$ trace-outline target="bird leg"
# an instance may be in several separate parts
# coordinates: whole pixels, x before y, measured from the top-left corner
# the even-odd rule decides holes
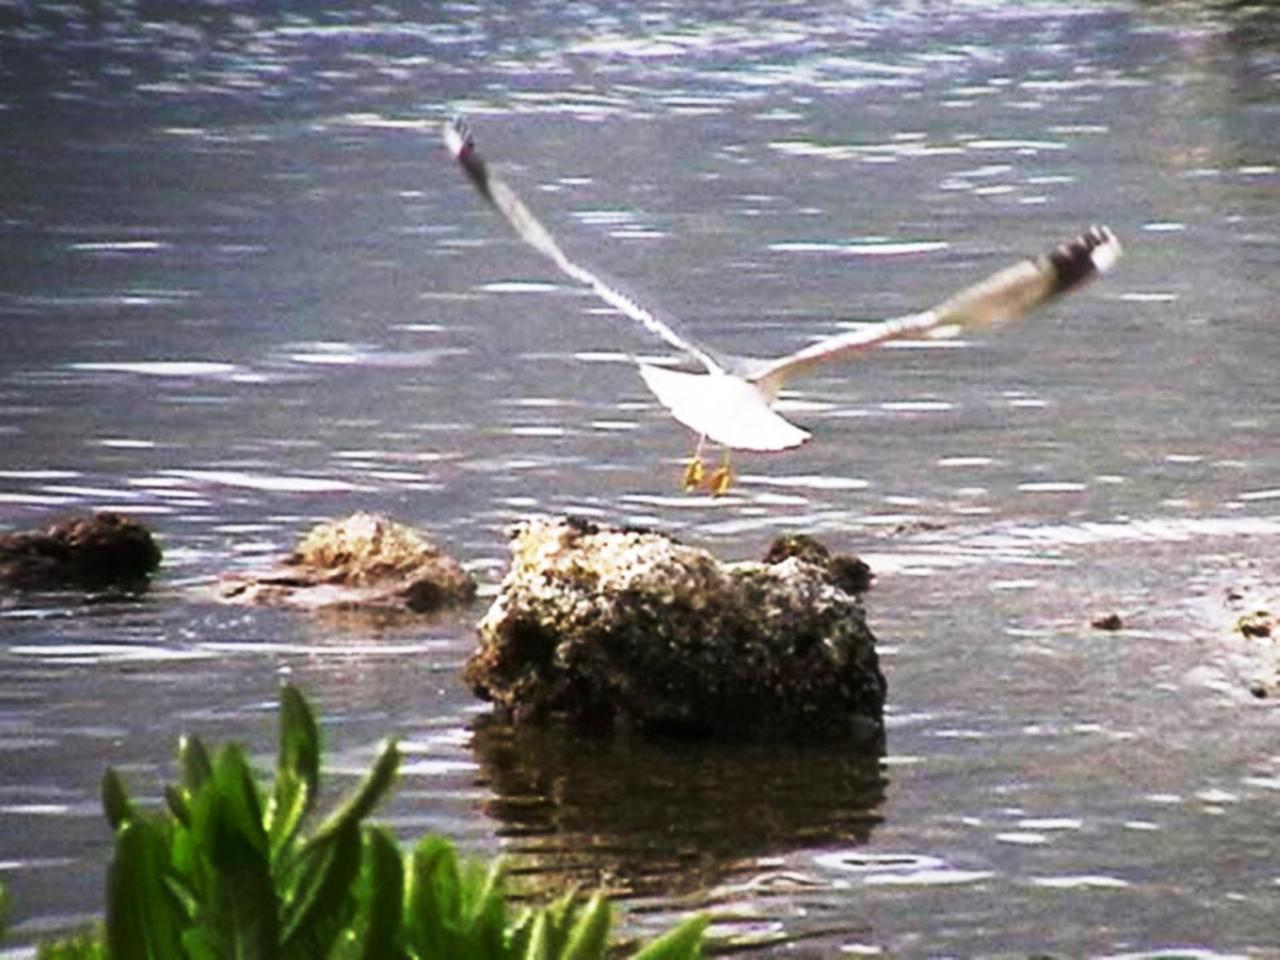
[[[730,464],[730,448],[724,447],[721,464],[713,471],[708,479],[708,487],[713,496],[721,496],[729,490],[733,482],[733,475]]]
[[[686,492],[697,489],[701,484],[704,478],[704,465],[701,456],[706,437],[700,436],[692,457],[685,470],[682,482],[682,487]]]

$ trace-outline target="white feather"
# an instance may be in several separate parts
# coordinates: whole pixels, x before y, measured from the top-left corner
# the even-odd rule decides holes
[[[760,451],[775,451],[802,445],[811,435],[787,421],[771,408],[769,399],[760,387],[740,377],[722,373],[713,374],[691,373],[641,364],[640,373],[649,389],[674,418],[695,432],[727,447]]]

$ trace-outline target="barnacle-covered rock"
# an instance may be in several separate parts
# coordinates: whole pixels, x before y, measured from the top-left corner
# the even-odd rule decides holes
[[[143,587],[160,562],[161,552],[148,529],[136,520],[111,512],[100,512],[89,517],[64,520],[39,531],[25,531],[0,535],[0,586],[32,590],[70,588],[87,589]]]
[[[824,737],[857,734],[881,741],[885,684],[854,582],[850,557],[836,561],[815,541],[806,549],[776,549],[773,562],[720,563],[707,551],[681,544],[663,534],[631,529],[603,529],[577,520],[533,521],[521,523],[513,534],[511,568],[494,603],[479,625],[480,645],[467,662],[463,675],[479,696],[491,700],[518,722],[560,716],[595,724],[621,723],[653,731],[722,736],[765,735]]]
[[[454,558],[446,554],[414,530],[377,514],[357,513],[342,519],[320,524],[307,533],[281,565],[265,571],[231,574],[221,580],[217,589],[218,597],[228,603],[287,605],[316,609],[395,610],[426,614],[445,607],[468,603],[475,597],[475,581]]]

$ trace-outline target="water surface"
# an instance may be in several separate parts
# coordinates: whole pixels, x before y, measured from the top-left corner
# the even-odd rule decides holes
[[[408,765],[385,818],[406,838],[438,830],[474,853],[510,852],[521,884],[603,883],[622,897],[630,933],[657,929],[688,908],[713,909],[716,935],[763,956],[1265,953],[1280,945],[1274,828],[1280,765],[1274,704],[1247,691],[1276,678],[1244,643],[1217,643],[1233,617],[1223,591],[1242,584],[1264,605],[1280,533],[1280,396],[1275,389],[1280,130],[1274,31],[1138,4],[856,5],[805,3],[667,5],[402,3],[367,13],[316,13],[307,5],[117,5],[94,16],[71,5],[0,9],[0,527],[23,529],[74,511],[111,508],[139,516],[161,537],[166,566],[149,596],[90,604],[62,595],[7,598],[0,610],[0,877],[11,890],[19,944],[95,914],[109,842],[96,799],[101,767],[114,763],[144,796],[157,797],[180,732],[239,739],[269,758],[279,680],[298,681],[320,708],[338,784],[370,760],[382,735],[402,736]],[[648,744],[504,730],[458,680],[480,608],[407,629],[223,608],[191,598],[213,576],[285,551],[314,521],[372,508],[431,531],[495,589],[513,520],[542,511],[656,526],[732,559],[757,555],[776,533],[801,531],[868,558],[880,577],[867,602],[890,684],[889,755],[873,763],[842,751]],[[465,111],[485,150],[577,254],[656,297],[705,339],[735,353],[780,353],[855,323],[920,308],[1009,261],[1104,221],[1125,239],[1129,256],[1107,281],[994,339],[896,348],[795,385],[781,406],[816,439],[786,456],[738,456],[739,486],[717,501],[676,488],[692,439],[648,398],[628,357],[666,354],[523,249],[461,183],[438,141],[439,121]],[[1120,634],[1089,628],[1103,612],[1122,613]]]

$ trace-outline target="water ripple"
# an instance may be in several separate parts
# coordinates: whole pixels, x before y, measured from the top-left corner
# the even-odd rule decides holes
[[[242,370],[236,364],[212,361],[182,360],[160,361],[87,361],[67,364],[68,369],[86,372],[130,373],[146,376],[165,377],[191,377],[228,378]]]
[[[293,475],[266,474],[234,470],[202,469],[176,469],[164,471],[164,475],[205,484],[234,487],[269,492],[315,494],[346,492],[368,489],[364,486],[333,478]]]

